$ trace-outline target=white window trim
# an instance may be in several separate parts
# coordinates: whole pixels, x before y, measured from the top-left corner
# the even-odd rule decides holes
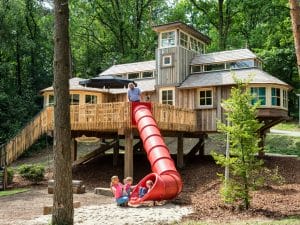
[[[166,31],[160,33],[159,38],[159,48],[161,49],[165,48],[169,48],[178,46],[178,34],[176,29],[172,30]],[[170,32],[174,32],[175,34],[175,39],[174,41],[175,45],[169,46],[162,46],[162,34],[164,33],[168,33]]]
[[[146,71],[142,71],[140,74],[140,78],[143,79],[148,79],[156,77],[155,76],[154,71],[153,70],[150,70]],[[143,77],[143,73],[145,72],[152,72],[152,76],[150,77]]]
[[[166,55],[162,55],[162,59],[161,66],[164,67],[172,67],[173,65],[173,54],[164,54]],[[168,57],[170,57],[170,64],[166,64],[164,63],[164,59]]]
[[[174,87],[163,87],[165,88],[160,88],[159,91],[159,103],[162,104],[163,104],[162,101],[162,92],[165,91],[171,90],[173,94],[173,100],[172,105],[175,105],[176,100],[175,89]]]
[[[141,77],[141,73],[139,72],[131,72],[126,74],[127,79],[140,79]],[[136,78],[129,78],[129,74],[138,74],[138,77]]]
[[[196,94],[196,108],[203,109],[213,108],[214,104],[214,88],[198,88]],[[200,91],[209,91],[207,90],[211,91],[212,95],[212,101],[211,105],[200,105]]]

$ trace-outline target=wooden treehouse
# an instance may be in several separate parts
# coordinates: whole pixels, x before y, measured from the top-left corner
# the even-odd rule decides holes
[[[250,91],[262,102],[258,112],[258,119],[264,122],[264,126],[259,132],[263,139],[269,128],[288,118],[288,91],[292,87],[262,70],[262,62],[254,53],[247,49],[242,49],[210,53],[205,53],[206,45],[210,43],[210,39],[193,28],[181,22],[172,23],[153,27],[158,36],[158,47],[155,54],[155,60],[125,64],[113,65],[98,76],[110,75],[133,80],[142,91],[142,101],[151,103],[152,113],[164,137],[177,137],[177,166],[181,168],[184,164],[184,138],[194,138],[198,140],[194,147],[185,151],[190,158],[196,153],[203,154],[204,140],[207,134],[217,132],[217,120],[225,121],[224,111],[221,106],[222,100],[229,97],[231,87],[235,85],[232,75],[233,72],[239,79],[245,79],[250,75],[254,75],[250,85]],[[70,82],[70,104],[73,153],[75,164],[81,163],[88,159],[109,149],[113,149],[114,159],[116,165],[120,147],[119,140],[124,138],[124,176],[133,175],[133,159],[134,149],[143,148],[141,143],[133,144],[133,139],[139,139],[136,127],[132,124],[131,105],[127,100],[127,88],[93,88],[78,84],[86,79],[72,78]],[[53,105],[55,101],[52,86],[40,91],[44,98],[44,109],[13,138],[0,148],[0,167],[9,165],[37,140],[44,134],[53,132]],[[104,140],[110,140],[92,154],[82,159],[77,159],[76,138],[83,135],[98,137]]]

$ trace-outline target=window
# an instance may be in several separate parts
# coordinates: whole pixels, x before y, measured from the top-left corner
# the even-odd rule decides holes
[[[288,94],[287,90],[283,90],[283,106],[284,108],[288,108]]]
[[[48,98],[48,104],[49,106],[54,105],[54,95],[49,95]]]
[[[174,102],[173,95],[173,90],[162,90],[161,95],[161,100],[162,104],[166,104],[173,105],[173,100]]]
[[[210,89],[206,90],[200,90],[199,93],[199,105],[202,106],[212,106],[213,102],[212,95],[212,90]]]
[[[197,73],[202,72],[202,66],[198,65],[194,65],[196,66],[192,66],[192,73]]]
[[[261,105],[266,105],[266,88],[264,87],[251,87],[251,94],[256,98],[252,99],[252,104],[254,104],[259,100]]]
[[[272,94],[271,98],[272,106],[280,106],[280,97],[281,97],[280,93],[280,89],[278,88],[272,88],[271,91],[271,96]]]
[[[233,69],[248,68],[254,67],[254,60],[244,60],[242,61],[238,61],[227,63],[226,68],[229,69]]]
[[[71,94],[70,97],[70,104],[73,105],[79,105],[79,94]]]
[[[162,58],[162,65],[163,67],[172,66],[172,62],[173,64],[172,59],[172,55],[164,55]]]
[[[187,35],[184,33],[180,32],[180,45],[186,48],[188,48],[188,35]]]
[[[142,73],[142,78],[149,78],[153,77],[153,71],[147,71]]]
[[[85,98],[85,103],[90,104],[97,104],[97,96],[93,95],[86,95]]]
[[[139,73],[128,73],[128,79],[138,79],[140,77]]]
[[[175,31],[170,31],[172,32],[165,32],[161,34],[161,47],[164,47],[175,46]]]
[[[219,64],[215,64],[205,65],[204,67],[204,71],[209,71],[224,70],[225,68],[225,64],[223,63]]]

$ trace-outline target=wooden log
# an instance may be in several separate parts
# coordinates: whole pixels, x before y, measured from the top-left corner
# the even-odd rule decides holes
[[[53,206],[44,206],[43,209],[43,215],[47,215],[52,214]],[[80,203],[79,201],[75,201],[74,203],[73,201],[73,208],[78,208],[80,207]]]
[[[105,188],[97,187],[99,188],[95,188],[95,194],[107,196],[111,197],[112,196],[113,196],[112,192],[110,188]]]

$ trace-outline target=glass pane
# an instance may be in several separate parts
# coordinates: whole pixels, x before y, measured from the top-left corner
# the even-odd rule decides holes
[[[265,94],[266,92],[264,87],[260,87],[262,88],[259,88],[259,96],[265,96]]]
[[[139,73],[129,73],[128,75],[128,79],[135,79],[139,78]]]
[[[210,99],[212,95],[212,91],[208,90],[210,91],[206,91],[206,97],[210,97]]]
[[[74,94],[72,95],[71,96],[71,104],[76,105],[80,104],[79,103],[79,94]]]
[[[173,100],[173,91],[172,90],[168,90],[167,94],[168,93],[167,99],[168,97],[168,100]]]
[[[142,75],[143,78],[146,78],[153,77],[153,71],[146,71],[148,72],[143,72]]]
[[[171,65],[171,56],[164,56],[163,59],[163,64],[166,65]]]
[[[85,98],[85,103],[92,103],[92,96],[90,95],[86,95]]]
[[[167,100],[167,91],[162,91],[162,101]]]
[[[200,99],[200,105],[205,105],[205,99],[203,98],[204,99]]]
[[[281,93],[280,95],[280,89],[278,87],[276,90],[276,96],[280,97]]]
[[[54,103],[54,96],[53,95],[49,95],[48,103],[49,105],[53,105]]]
[[[199,65],[196,66],[192,66],[192,72],[201,72],[201,66],[197,66]]]
[[[272,94],[272,96],[275,96],[276,91],[275,88],[272,88],[272,92],[271,90]]]
[[[205,98],[205,91],[200,91],[200,98]]]
[[[207,98],[206,101],[206,105],[212,105],[212,98]]]
[[[266,105],[266,98],[264,97],[260,97],[260,98],[261,103],[260,101],[261,105]]]
[[[272,105],[275,106],[277,105],[277,98],[276,97],[272,97]]]

